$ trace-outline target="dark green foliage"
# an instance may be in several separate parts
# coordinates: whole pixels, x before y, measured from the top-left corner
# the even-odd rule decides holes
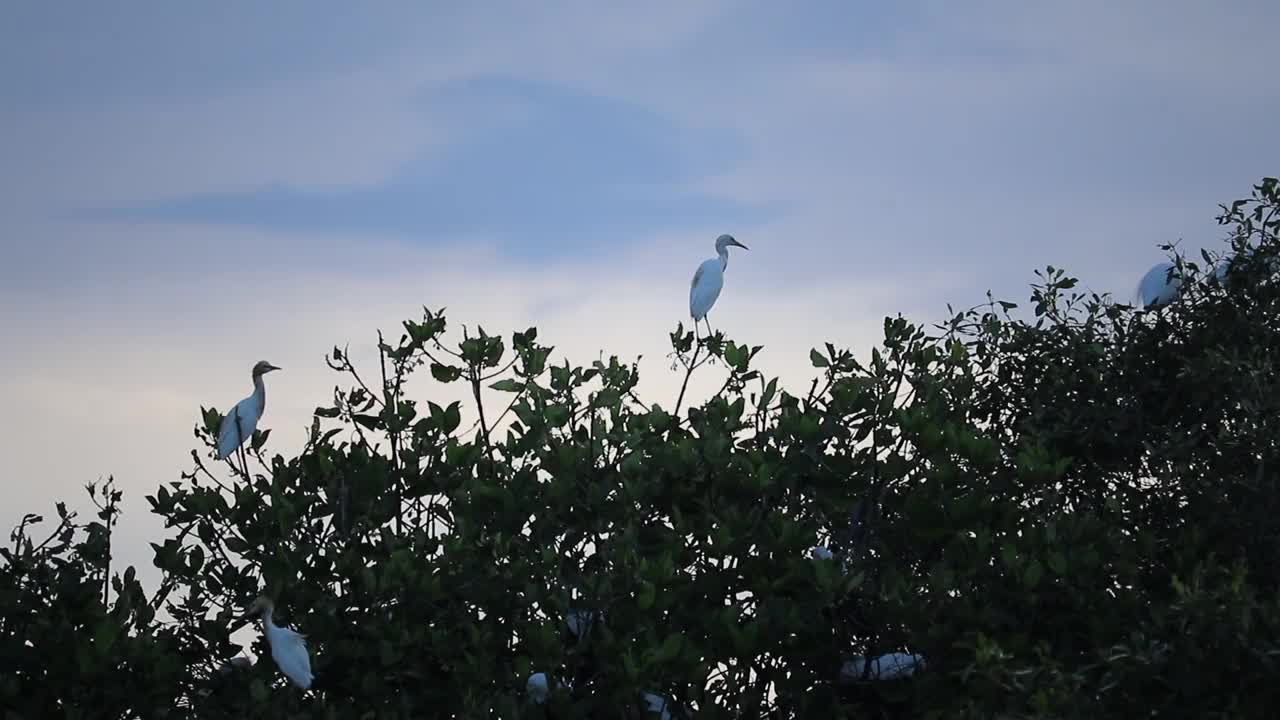
[[[887,318],[884,341],[864,360],[830,345],[809,354],[819,377],[799,396],[752,370],[759,348],[676,330],[673,356],[688,371],[721,373],[723,388],[699,407],[649,405],[636,396],[637,368],[612,357],[582,368],[555,363],[532,329],[505,339],[480,331],[449,342],[444,312],[425,312],[394,344],[379,338],[381,364],[370,374],[336,347],[328,362],[352,384],[316,413],[307,445],[294,459],[263,456],[265,432],[250,445],[255,477],[234,479],[193,452],[194,470],[147,498],[172,535],[152,547],[165,584],[148,600],[127,571],[104,606],[108,525],[90,524],[78,546],[70,519],[42,546],[20,529],[1,569],[0,700],[18,716],[385,717],[640,717],[644,690],[670,697],[674,714],[703,717],[1269,717],[1280,701],[1277,683],[1280,520],[1277,437],[1280,385],[1272,358],[1280,343],[1276,181],[1268,179],[1222,213],[1241,258],[1223,283],[1199,281],[1206,269],[1180,259],[1186,291],[1163,311],[1141,312],[1075,291],[1075,280],[1053,267],[1037,275],[1028,322],[1011,316],[1014,305],[992,301],[931,329]],[[309,693],[287,685],[256,630],[254,668],[217,672],[239,649],[229,638],[238,616],[260,592],[276,598],[277,621],[307,634],[317,683]],[[907,651],[928,663],[910,678],[883,681],[840,679],[846,658]],[[428,401],[431,382],[464,384],[472,402],[442,406]],[[547,672],[554,686],[548,706],[531,704],[524,685],[532,672]],[[574,612],[600,613],[583,639],[567,630]],[[211,448],[216,410],[196,433]],[[479,405],[484,388],[507,398],[499,407]],[[828,546],[834,558],[811,557],[814,545]]]
[[[191,675],[177,654],[177,632],[156,622],[155,611],[130,567],[108,583],[110,528],[118,514],[119,493],[110,482],[86,488],[99,509],[96,520],[81,525],[62,503],[57,504],[58,523],[50,533],[35,538],[30,531],[44,519],[28,514],[11,535],[11,546],[0,550],[0,666],[0,706],[6,718],[64,718],[181,717],[170,708]]]

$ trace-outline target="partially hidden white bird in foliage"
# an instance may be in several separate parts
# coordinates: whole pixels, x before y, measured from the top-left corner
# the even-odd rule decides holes
[[[746,246],[737,241],[732,235],[722,234],[716,239],[715,246],[717,256],[701,263],[692,279],[689,298],[690,314],[694,321],[696,331],[698,321],[705,320],[709,311],[716,301],[723,287],[724,275],[728,260],[728,248],[732,246],[748,250]],[[706,319],[708,333],[711,332],[709,321]]]
[[[269,598],[260,595],[252,604],[246,616],[260,615],[264,634],[270,647],[272,657],[279,668],[295,685],[305,690],[310,688],[313,680],[308,652],[305,641],[306,636],[287,628],[275,625],[272,619],[275,603]]]
[[[1178,296],[1182,287],[1182,279],[1177,271],[1172,272],[1175,266],[1167,261],[1155,265],[1145,274],[1139,284],[1137,293],[1139,302],[1144,309],[1161,307],[1170,303]]]
[[[266,373],[281,369],[266,361],[260,361],[252,368],[252,375],[254,388],[252,394],[237,403],[222,419],[219,429],[217,448],[217,456],[219,460],[227,458],[243,444],[247,438],[251,438],[265,409],[265,388],[263,377]]]

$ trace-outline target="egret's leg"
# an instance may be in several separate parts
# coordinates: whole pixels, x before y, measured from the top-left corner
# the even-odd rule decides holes
[[[250,482],[250,478],[247,465],[247,455],[244,446],[245,439],[240,417],[237,409],[236,414],[237,439],[238,439],[237,451],[241,461],[241,466],[244,478],[246,482]]]

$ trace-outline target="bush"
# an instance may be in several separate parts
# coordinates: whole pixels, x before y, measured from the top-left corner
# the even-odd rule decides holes
[[[1276,421],[1280,392],[1271,350],[1280,346],[1280,292],[1271,269],[1280,251],[1277,182],[1266,178],[1248,199],[1222,208],[1237,260],[1220,283],[1195,262],[1177,258],[1185,289],[1173,305],[1148,313],[1075,291],[1075,281],[1051,266],[1032,287],[1033,318],[1019,319],[1010,303],[991,301],[932,328],[886,318],[884,342],[864,361],[831,345],[809,354],[820,375],[804,394],[791,394],[751,367],[759,348],[678,328],[670,337],[683,371],[723,373],[724,387],[701,406],[663,408],[636,397],[637,367],[614,358],[583,367],[555,363],[533,328],[505,339],[482,332],[450,341],[444,312],[425,311],[394,344],[380,339],[376,382],[336,347],[327,361],[351,383],[316,411],[307,445],[294,459],[264,455],[266,432],[252,440],[253,478],[229,477],[193,451],[193,470],[147,499],[172,533],[153,548],[165,580],[149,599],[127,570],[104,601],[111,512],[80,530],[66,516],[51,540],[36,547],[21,526],[0,577],[0,658],[0,699],[13,716],[176,717],[641,717],[647,691],[675,717],[1127,717],[1137,713],[1205,717],[1263,717],[1280,702],[1276,684],[1280,525]],[[223,668],[240,650],[229,638],[237,617],[260,592],[276,598],[278,621],[308,635],[316,683],[308,693],[286,684],[257,633],[252,668]],[[471,407],[422,401],[426,377],[470,389]],[[550,697],[536,704],[526,687],[533,673],[546,673]],[[211,449],[221,414],[210,409],[196,435]],[[485,387],[510,395],[505,408],[479,405]],[[890,678],[895,657],[911,670]]]

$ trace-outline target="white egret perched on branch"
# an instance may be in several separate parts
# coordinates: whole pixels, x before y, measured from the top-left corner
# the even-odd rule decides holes
[[[1234,283],[1231,276],[1240,269],[1249,266],[1253,260],[1255,247],[1245,247],[1240,252],[1230,254],[1220,258],[1212,272],[1212,278],[1225,287],[1231,287]],[[1272,256],[1268,260],[1263,270],[1268,277],[1280,273],[1280,256]]]
[[[271,650],[272,657],[279,668],[293,683],[304,690],[310,688],[313,680],[308,652],[305,641],[305,636],[290,629],[274,625],[272,618],[275,603],[269,598],[260,595],[253,603],[245,616],[260,615],[263,626],[263,631]]]
[[[908,677],[925,668],[925,658],[915,654],[900,652],[892,652],[868,659],[861,656],[855,656],[844,662],[839,673],[839,679],[847,683],[863,679],[872,680],[887,680]]]
[[[259,361],[252,369],[254,389],[251,395],[238,402],[223,418],[221,422],[217,447],[217,459],[222,460],[241,447],[246,440],[252,436],[265,409],[265,388],[262,376],[269,372],[281,369],[266,361]],[[242,454],[241,460],[246,480],[249,480],[247,464]]]
[[[1144,309],[1158,307],[1169,304],[1177,297],[1181,290],[1182,284],[1182,278],[1176,270],[1170,277],[1170,272],[1174,267],[1173,263],[1163,262],[1152,267],[1143,277],[1139,284],[1137,293],[1139,301]]]
[[[697,321],[706,319],[709,311],[716,301],[723,287],[724,272],[727,267],[728,255],[728,247],[735,246],[747,250],[748,248],[737,241],[732,235],[722,234],[716,239],[715,246],[718,257],[706,260],[699,266],[691,282],[689,305],[691,314],[697,331]],[[707,328],[710,335],[711,329],[707,319]]]
[[[545,704],[550,694],[550,688],[546,674],[542,672],[538,672],[530,675],[527,681],[527,693],[533,703],[540,704]]]

